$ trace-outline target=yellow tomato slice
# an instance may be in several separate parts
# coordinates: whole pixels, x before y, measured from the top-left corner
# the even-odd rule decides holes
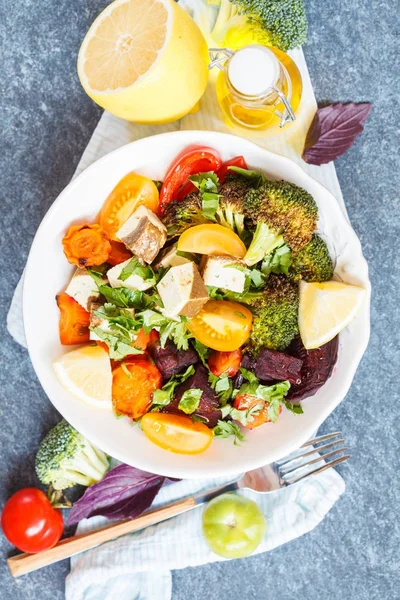
[[[213,438],[213,434],[211,430],[203,424],[199,422],[193,422],[189,417],[176,415],[153,412],[145,414],[141,421],[142,430],[151,441],[158,446],[166,450],[177,453],[186,454],[196,454],[205,451],[209,446]]]
[[[247,251],[244,244],[237,234],[230,229],[217,224],[204,224],[192,227],[186,230],[180,237],[178,241],[178,250],[193,253],[212,255],[215,254],[219,255],[223,254],[239,258],[243,258]]]
[[[117,241],[116,233],[122,225],[140,205],[144,205],[154,212],[157,212],[159,199],[158,189],[152,180],[138,174],[131,172],[121,179],[105,201],[100,213],[99,222],[110,238]]]
[[[238,303],[229,301],[209,300],[199,313],[187,323],[188,329],[198,341],[212,349],[220,351],[234,351],[241,347],[249,337],[252,325],[252,314],[249,309]]]

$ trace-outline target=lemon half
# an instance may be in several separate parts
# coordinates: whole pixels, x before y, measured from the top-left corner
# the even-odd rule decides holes
[[[300,285],[299,328],[302,341],[306,349],[318,348],[332,339],[349,324],[356,314],[365,298],[366,292],[364,288],[335,281],[330,281],[322,283],[307,283],[301,280]]]
[[[116,116],[140,123],[161,123],[175,120],[186,114],[196,105],[206,88],[208,80],[208,50],[206,42],[196,23],[174,0],[115,0],[99,15],[90,28],[83,41],[78,58],[78,75],[87,94],[98,104]]]

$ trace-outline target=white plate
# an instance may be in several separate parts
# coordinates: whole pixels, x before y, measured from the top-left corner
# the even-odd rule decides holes
[[[202,131],[182,131],[153,136],[124,146],[96,162],[65,188],[49,210],[38,229],[30,252],[26,270],[23,295],[24,326],[31,359],[39,380],[54,406],[70,423],[95,444],[115,458],[144,470],[180,478],[193,478],[234,474],[264,465],[280,458],[297,448],[309,438],[346,395],[368,342],[370,326],[369,318],[370,286],[367,267],[358,238],[343,214],[335,198],[322,186],[311,178],[297,165],[288,159],[271,153],[244,139],[226,134]],[[59,344],[58,333],[59,312],[55,300],[56,294],[65,289],[73,270],[64,257],[61,240],[70,224],[94,221],[102,204],[117,182],[129,171],[135,171],[156,180],[162,180],[171,162],[183,149],[192,144],[203,144],[219,150],[224,160],[243,154],[249,166],[261,169],[273,178],[288,180],[308,190],[316,200],[320,213],[319,229],[334,248],[337,258],[336,275],[344,281],[363,286],[369,290],[366,299],[357,316],[340,336],[339,358],[331,378],[315,395],[303,401],[304,415],[294,415],[285,409],[276,424],[267,424],[247,434],[245,443],[235,447],[230,440],[214,440],[207,452],[193,457],[170,453],[159,448],[149,441],[138,427],[132,426],[128,419],[116,419],[111,412],[91,408],[68,393],[58,382],[51,363],[67,350]]]

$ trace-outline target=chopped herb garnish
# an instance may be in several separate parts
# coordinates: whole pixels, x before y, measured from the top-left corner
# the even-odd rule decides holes
[[[220,196],[218,193],[218,178],[215,172],[210,171],[193,175],[188,179],[199,189],[202,199],[202,212],[205,218],[211,220],[216,220],[215,216],[219,206],[219,200]]]
[[[114,332],[113,333],[104,331],[99,327],[91,327],[90,329],[103,341],[106,343],[109,348],[109,354],[111,359],[116,360],[122,360],[126,355],[143,354],[143,350],[138,349],[132,346],[129,338]]]
[[[154,411],[158,405],[160,407],[168,405],[172,401],[175,389],[177,386],[185,381],[194,374],[195,370],[193,365],[190,365],[183,374],[179,374],[172,376],[166,384],[160,389],[155,390],[153,393],[153,399],[152,397],[153,406],[151,410]]]
[[[219,420],[216,425],[213,429],[214,437],[221,438],[225,439],[233,436],[234,438],[233,442],[236,446],[240,441],[241,442],[245,441],[245,436],[238,425],[230,421],[225,421]]]
[[[190,388],[184,392],[178,404],[178,408],[186,414],[192,414],[198,409],[203,392],[201,389],[195,388]]]
[[[136,257],[132,257],[129,262],[122,270],[118,278],[119,280],[124,281],[128,279],[132,275],[137,275],[144,281],[150,285],[154,286],[156,282],[155,274],[153,270],[150,266],[143,265]]]

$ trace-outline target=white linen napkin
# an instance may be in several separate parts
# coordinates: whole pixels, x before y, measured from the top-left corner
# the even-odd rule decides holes
[[[72,570],[66,581],[66,600],[132,600],[138,598],[142,600],[169,600],[171,596],[171,570],[223,560],[209,550],[201,534],[201,509],[195,509],[171,520],[105,544],[71,559]],[[329,470],[305,482],[269,495],[256,497],[250,492],[244,493],[257,500],[267,518],[268,530],[256,553],[268,551],[313,529],[324,517],[345,490],[344,480],[333,470]],[[138,125],[124,121],[104,112],[78,165],[74,177],[99,158],[129,142],[156,134],[180,129],[230,131],[223,122],[221,113],[215,97],[214,89],[216,73],[212,73],[207,91],[201,101],[199,112],[185,116],[181,121],[165,125]],[[285,133],[248,138],[271,151],[287,156],[298,163],[312,176],[332,192],[347,217],[346,211],[333,163],[317,167],[304,163],[300,157],[306,133],[316,109],[316,102],[302,49],[290,52],[301,72],[303,83],[303,95],[297,122]],[[226,482],[222,478],[197,481],[187,480],[162,488],[155,501],[154,507]],[[14,293],[7,319],[7,327],[16,342],[26,347],[22,316],[23,275]],[[180,4],[192,15],[202,29],[211,47],[215,44],[209,35],[215,14],[205,0],[181,0]],[[79,533],[99,527],[105,520],[99,516],[82,522],[78,526]]]

